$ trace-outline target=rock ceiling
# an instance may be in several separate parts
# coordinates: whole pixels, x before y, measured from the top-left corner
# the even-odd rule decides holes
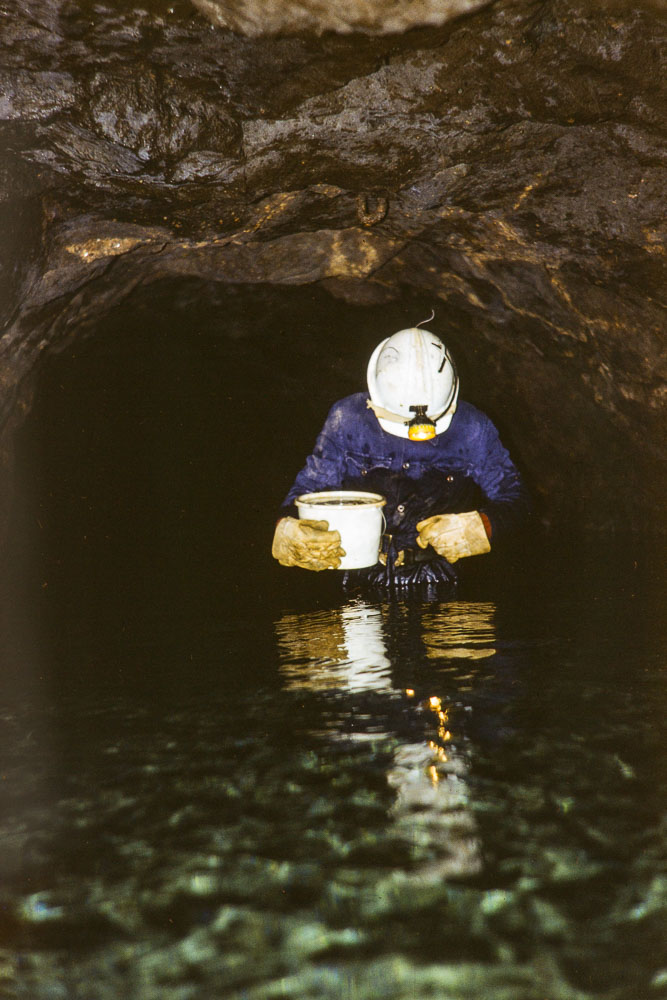
[[[64,0],[11,0],[0,7],[0,160],[3,233],[0,279],[2,416],[9,427],[44,352],[57,349],[139,285],[163,278],[192,277],[228,284],[314,285],[358,308],[418,294],[440,302],[456,343],[478,361],[491,405],[511,398],[521,459],[554,517],[576,506],[591,522],[646,521],[665,509],[665,257],[664,14],[656,4],[593,4],[562,0],[346,5],[346,23],[332,23],[331,5],[311,2],[255,4],[208,0],[186,3]],[[272,33],[260,33],[256,12],[261,6]]]

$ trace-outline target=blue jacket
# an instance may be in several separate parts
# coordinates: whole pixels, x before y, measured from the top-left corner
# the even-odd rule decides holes
[[[521,479],[491,420],[469,403],[460,401],[448,430],[429,441],[415,442],[385,432],[367,405],[367,393],[355,393],[334,404],[313,449],[285,499],[281,514],[298,516],[292,501],[301,494],[326,490],[355,489],[380,493],[386,497],[387,532],[392,536],[395,549],[416,548],[416,523],[430,515],[478,510],[487,516],[492,529],[492,546],[520,522],[527,511],[527,499]]]

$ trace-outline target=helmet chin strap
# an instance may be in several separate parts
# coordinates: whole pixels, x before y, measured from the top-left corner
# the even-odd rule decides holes
[[[410,424],[414,417],[406,417],[402,415],[396,414],[374,403],[368,398],[365,405],[373,411],[377,418],[406,426]],[[452,404],[451,404],[437,416],[430,418],[435,424],[448,412]]]
[[[395,423],[405,425],[409,424],[411,418],[406,419],[404,416],[393,413],[367,399],[366,404],[367,408],[371,409],[375,413],[376,417]]]

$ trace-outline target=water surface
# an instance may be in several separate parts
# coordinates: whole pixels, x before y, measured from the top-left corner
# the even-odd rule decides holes
[[[177,342],[158,327],[145,341],[115,326],[99,351],[53,364],[20,444],[18,498],[1,608],[0,811],[0,995],[17,1000],[279,1000],[653,1000],[667,988],[664,735],[665,583],[661,549],[651,540],[539,536],[505,563],[475,562],[456,596],[435,600],[380,601],[341,592],[337,573],[309,574],[273,566],[268,552],[275,512],[309,431],[271,403],[273,441],[261,462],[244,462],[266,432],[266,414],[246,378],[258,365],[255,347],[203,337]]]
[[[120,631],[104,649],[85,635],[71,636],[41,675],[6,676],[2,715],[2,972],[7,996],[32,998],[313,997],[657,998],[667,982],[664,946],[665,891],[660,820],[664,806],[662,661],[665,647],[646,586],[597,586],[584,594],[542,581],[543,589],[445,601],[385,603],[298,587],[254,606],[251,591],[196,634],[172,619]]]

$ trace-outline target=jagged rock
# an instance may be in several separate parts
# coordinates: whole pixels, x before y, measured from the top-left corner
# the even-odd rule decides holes
[[[470,12],[486,4],[490,0],[357,0],[340,5],[334,5],[315,0],[258,0],[249,3],[245,0],[192,0],[196,7],[216,25],[250,36],[279,33],[309,31],[319,33],[330,31],[345,33],[358,31],[373,34],[381,34],[406,31],[416,26],[439,25],[461,14]]]
[[[665,16],[659,5],[585,5],[577,0],[498,2],[438,26],[391,35],[394,5],[345,5],[370,34],[336,35],[326,20],[313,20],[310,33],[288,34],[250,38],[216,27],[184,2],[158,8],[111,0],[90,7],[79,0],[31,0],[5,6],[0,112],[3,242],[0,252],[2,421],[8,429],[28,404],[31,384],[42,357],[77,335],[142,283],[191,277],[227,284],[316,285],[353,307],[412,299],[437,303],[439,327],[473,377],[475,396],[510,434],[513,452],[526,472],[544,518],[605,525],[654,522],[665,508],[664,193],[661,37]],[[316,6],[262,5],[264,30],[276,32],[277,18],[313,17]],[[463,9],[444,3],[400,5],[416,23]],[[226,3],[225,15],[237,31],[253,32],[254,7]],[[12,452],[6,430],[2,454]]]

